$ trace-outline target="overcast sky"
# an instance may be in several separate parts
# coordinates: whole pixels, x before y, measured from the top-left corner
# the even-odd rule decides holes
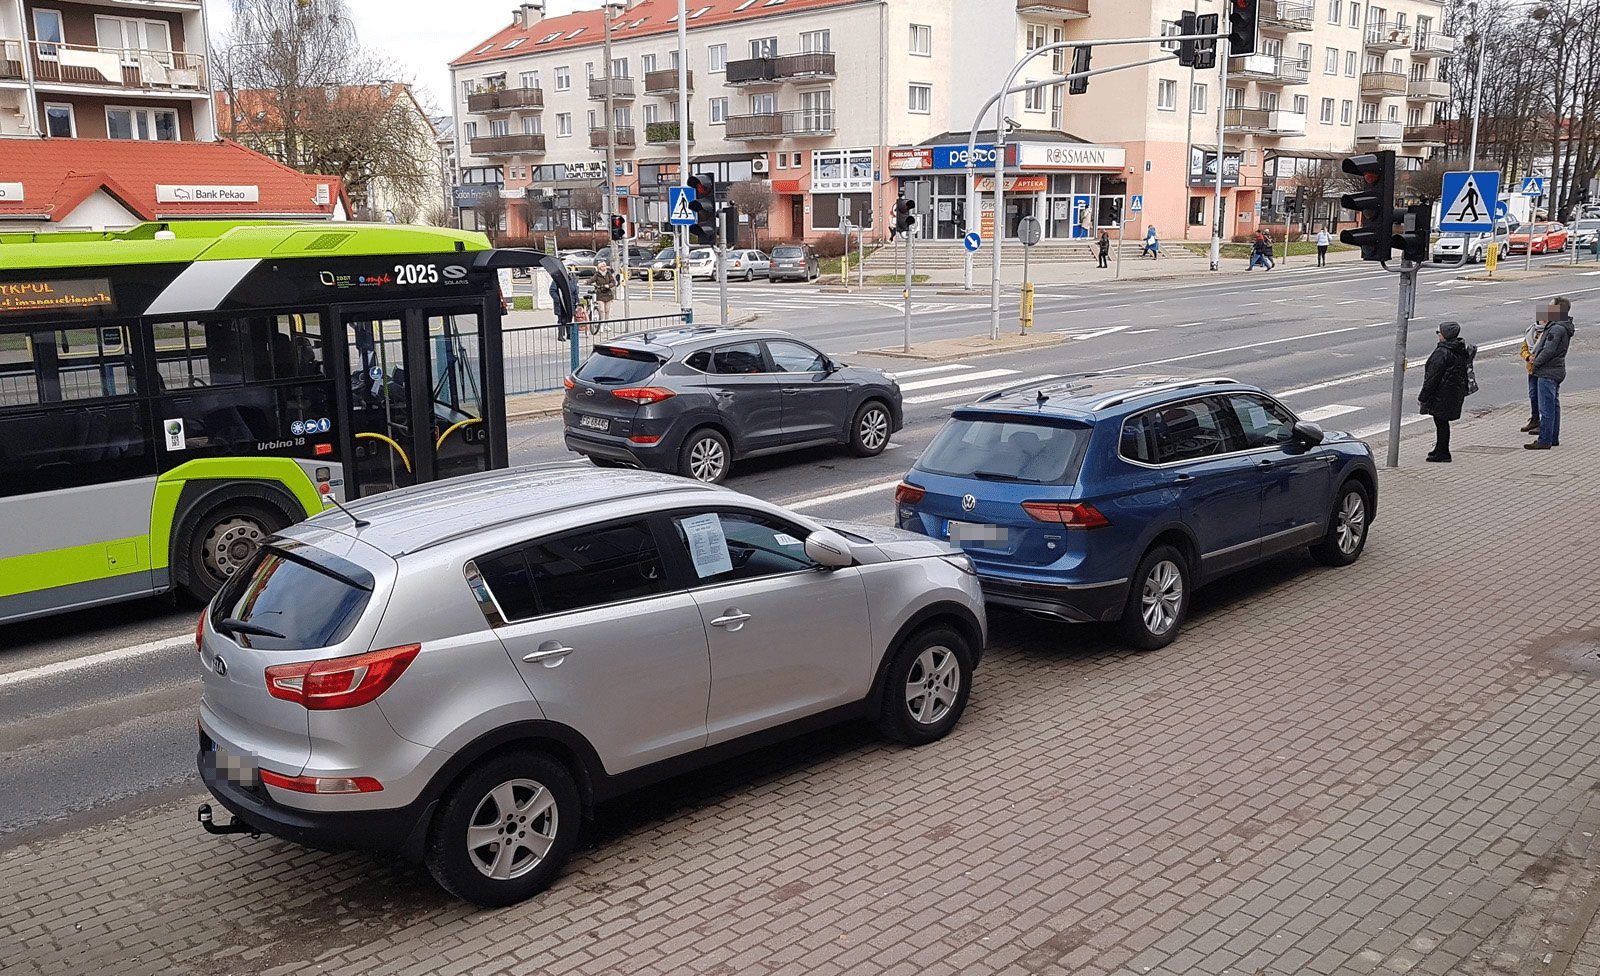
[[[472,46],[509,25],[518,0],[344,0],[357,22],[357,33],[362,44],[370,53],[399,62],[427,97],[422,100],[440,113],[449,113],[449,61],[467,52]],[[209,27],[214,36],[226,31],[229,23],[229,0],[205,0]],[[598,9],[600,0],[545,0],[546,16],[558,16],[581,9]]]

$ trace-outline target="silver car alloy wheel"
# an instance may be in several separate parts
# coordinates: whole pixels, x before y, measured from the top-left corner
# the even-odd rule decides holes
[[[1143,582],[1141,598],[1141,614],[1147,630],[1154,635],[1163,635],[1176,624],[1183,597],[1183,578],[1181,569],[1170,560],[1162,560],[1153,565]]]
[[[1342,554],[1349,555],[1357,550],[1364,536],[1366,523],[1365,499],[1361,492],[1352,490],[1345,493],[1338,510],[1335,531],[1335,543]]]
[[[712,482],[719,478],[727,462],[726,455],[720,442],[714,438],[706,437],[695,442],[690,449],[689,464],[692,475],[697,481]]]
[[[859,424],[858,436],[864,448],[873,451],[881,449],[887,442],[889,435],[889,418],[887,412],[880,408],[871,408],[862,415]]]
[[[955,651],[940,644],[925,649],[919,654],[908,675],[905,691],[908,713],[914,721],[924,725],[935,725],[946,717],[957,700],[961,687],[961,674]]]
[[[559,813],[555,798],[543,784],[530,779],[515,779],[500,784],[480,800],[472,816],[465,840],[469,862],[484,876],[496,880],[510,880],[520,877],[542,864],[556,837],[559,825]]]

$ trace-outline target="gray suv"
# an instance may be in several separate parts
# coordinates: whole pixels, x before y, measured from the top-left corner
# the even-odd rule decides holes
[[[594,347],[592,354],[568,380],[563,406],[565,446],[603,466],[624,465],[671,472],[713,483],[723,481],[736,459],[822,445],[847,445],[860,457],[880,454],[903,422],[901,391],[893,375],[874,368],[846,366],[786,332],[726,327],[684,327],[665,331],[633,334]]]
[[[199,819],[214,833],[266,832],[317,848],[392,851],[421,860],[444,888],[481,906],[505,905],[528,897],[552,884],[594,804],[711,761],[847,719],[870,719],[892,740],[915,745],[941,739],[962,715],[986,634],[981,592],[968,557],[949,545],[888,527],[822,524],[750,496],[669,475],[550,466],[491,472],[384,494],[324,513],[271,537],[215,597],[196,629],[201,679],[198,764],[205,786],[236,818],[223,826],[202,806]]]

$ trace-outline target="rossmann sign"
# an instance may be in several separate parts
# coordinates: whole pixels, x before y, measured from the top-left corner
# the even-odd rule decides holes
[[[1119,171],[1125,167],[1126,153],[1122,147],[1084,144],[1021,143],[1015,145],[1011,163],[1019,168],[1033,170]]]

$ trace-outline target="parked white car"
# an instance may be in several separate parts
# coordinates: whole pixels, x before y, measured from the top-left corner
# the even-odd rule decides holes
[[[717,258],[717,252],[715,248],[705,247],[689,250],[685,265],[686,273],[692,279],[712,279],[716,276]]]
[[[1432,245],[1431,254],[1433,262],[1446,264],[1465,263],[1480,263],[1485,262],[1489,243],[1497,244],[1499,253],[1502,257],[1507,255],[1510,235],[1519,225],[1518,220],[1509,219],[1497,221],[1493,232],[1467,233],[1447,233],[1440,236]],[[1462,262],[1463,252],[1466,258]]]

